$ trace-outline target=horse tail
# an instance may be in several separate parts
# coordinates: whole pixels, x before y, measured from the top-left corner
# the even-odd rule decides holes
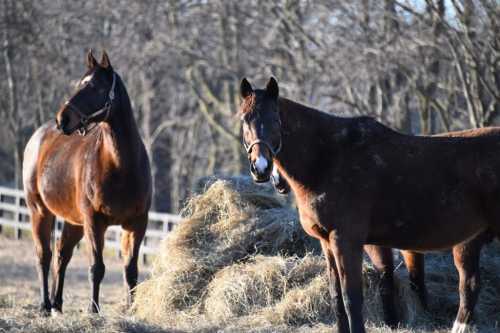
[[[489,229],[483,234],[484,239],[484,243],[490,243],[496,239],[500,241],[500,231]]]

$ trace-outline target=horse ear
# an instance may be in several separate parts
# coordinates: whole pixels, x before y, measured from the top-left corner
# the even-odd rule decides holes
[[[105,50],[103,50],[101,59],[100,63],[101,67],[105,68],[106,69],[110,69],[111,67],[110,61],[108,56]]]
[[[92,49],[89,49],[88,54],[87,52],[87,56],[86,63],[88,68],[91,69],[95,68],[98,64],[96,59],[94,58],[93,54]]]
[[[240,89],[240,93],[242,98],[244,98],[248,97],[252,92],[253,94],[253,89],[251,85],[246,78],[243,78],[241,82]]]
[[[271,77],[268,82],[266,86],[266,91],[268,95],[269,96],[273,98],[278,98],[279,94],[279,89],[278,84],[274,77]]]

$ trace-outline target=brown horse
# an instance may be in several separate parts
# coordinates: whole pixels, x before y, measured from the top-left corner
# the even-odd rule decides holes
[[[99,64],[89,50],[87,57],[88,70],[80,81],[76,92],[57,113],[56,123],[50,122],[39,128],[33,135],[25,148],[23,168],[23,178],[28,207],[31,212],[33,236],[38,261],[37,266],[41,287],[42,311],[62,312],[64,275],[75,245],[85,236],[88,243],[90,260],[89,277],[92,291],[89,312],[99,312],[99,286],[104,276],[105,268],[103,261],[104,234],[109,225],[117,224],[123,227],[122,250],[124,257],[124,279],[128,289],[128,302],[132,302],[133,290],[137,283],[138,273],[137,265],[139,250],[146,229],[151,198],[151,175],[147,156],[134,119],[128,94],[122,80],[113,69],[105,51]],[[61,238],[56,245],[51,300],[48,291],[48,276],[52,255],[50,243],[55,214],[65,220]],[[81,135],[75,135],[77,130]]]
[[[421,252],[436,250],[453,249],[454,260],[460,277],[460,304],[453,331],[464,332],[470,322],[479,291],[479,254],[484,241],[480,235],[489,230],[495,235],[500,235],[500,156],[500,136],[492,133],[496,129],[484,129],[484,135],[476,137],[419,137],[400,134],[368,117],[344,118],[336,117],[280,97],[277,81],[271,79],[264,90],[254,90],[245,78],[239,88],[243,99],[240,112],[243,124],[243,138],[250,162],[252,176],[256,182],[265,182],[269,180],[274,164],[292,188],[297,201],[301,223],[306,232],[320,241],[327,261],[339,332],[365,332],[362,311],[361,267],[363,246],[367,244]]]
[[[393,280],[394,266],[392,249],[373,245],[365,245],[364,250],[379,274],[380,278],[380,290],[385,324],[391,327],[397,327],[398,323],[398,318],[396,308],[394,301],[395,297],[394,285]],[[425,273],[424,256],[421,252],[401,251],[409,275],[410,285],[411,289],[416,293],[423,308],[427,310],[427,291],[425,283]],[[475,137],[495,135],[500,136],[500,127],[485,129],[476,129],[442,133],[434,136],[453,137]],[[280,194],[287,194],[291,189],[285,178],[280,175],[276,165],[273,165],[271,176],[272,183]],[[487,232],[476,241],[482,241],[486,243],[492,240],[492,235]]]

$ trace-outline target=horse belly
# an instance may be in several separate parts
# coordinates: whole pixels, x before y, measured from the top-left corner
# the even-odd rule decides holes
[[[382,246],[392,247],[407,250],[424,251],[443,250],[448,249],[459,243],[469,240],[487,228],[487,224],[485,219],[479,210],[470,205],[464,205],[460,207],[446,207],[428,206],[427,209],[412,210],[396,217],[389,218],[385,217],[385,221],[371,225],[384,224],[383,229],[371,231],[366,243]]]
[[[53,147],[45,153],[47,157],[39,164],[38,179],[37,186],[41,197],[44,203],[52,213],[70,222],[79,224],[83,223],[82,218],[79,211],[77,193],[77,177],[71,160],[73,148],[71,144],[62,144]]]
[[[68,171],[64,168],[50,167],[45,169],[39,178],[39,186],[40,195],[45,205],[51,212],[67,221],[79,224],[83,222],[78,209],[76,206],[76,193],[74,181],[71,177],[68,176]]]

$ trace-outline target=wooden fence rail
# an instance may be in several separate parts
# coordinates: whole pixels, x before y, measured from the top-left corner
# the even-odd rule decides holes
[[[6,187],[0,186],[0,233],[2,233],[4,226],[13,228],[15,237],[21,239],[23,231],[31,231],[30,214],[26,204],[23,191]],[[147,230],[141,248],[141,256],[144,262],[147,255],[157,254],[158,246],[160,242],[181,220],[180,216],[172,214],[155,212],[149,212],[149,221]],[[121,226],[110,226],[107,230],[105,247],[114,250],[119,254],[120,252],[121,230]],[[57,218],[54,228],[56,239],[60,237],[62,231],[63,221]]]

